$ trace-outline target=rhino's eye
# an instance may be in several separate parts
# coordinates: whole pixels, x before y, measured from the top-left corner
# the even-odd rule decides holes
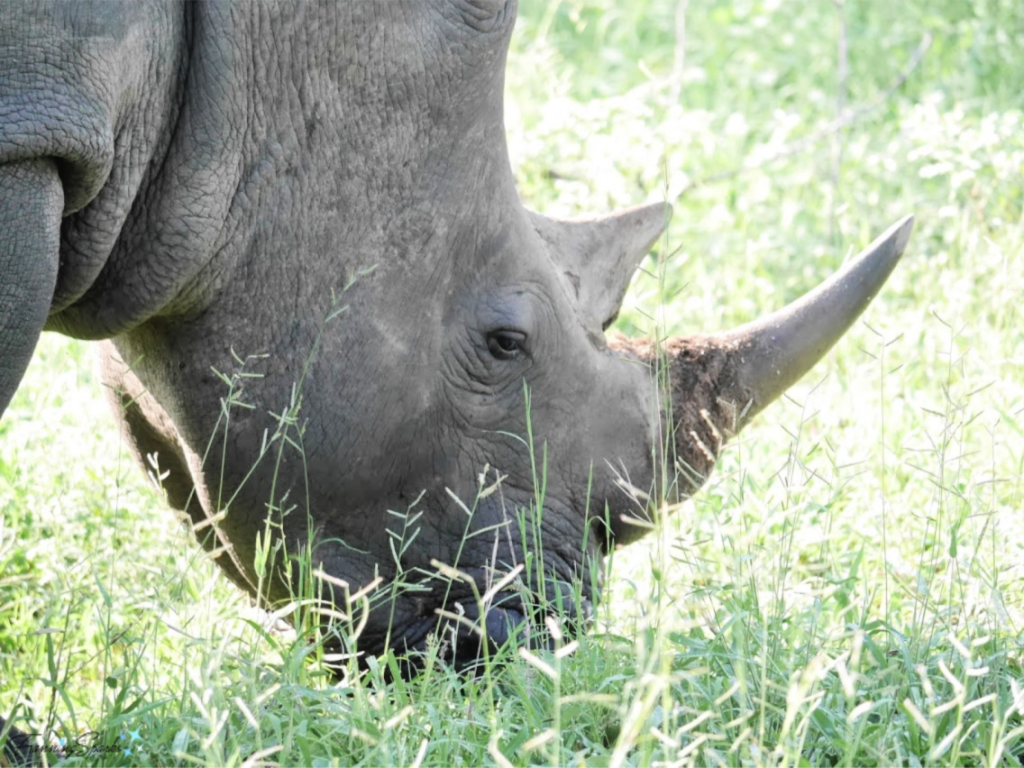
[[[488,334],[487,339],[488,351],[498,360],[509,360],[515,358],[522,352],[526,337],[524,333],[508,330],[499,330]]]

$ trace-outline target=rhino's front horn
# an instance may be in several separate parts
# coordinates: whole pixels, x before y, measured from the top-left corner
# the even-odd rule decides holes
[[[781,310],[728,332],[707,338],[707,343],[722,350],[731,375],[719,381],[718,397],[739,405],[741,409],[735,428],[739,428],[809,371],[851,326],[877,294],[904,252],[913,228],[913,216],[907,216],[895,224],[838,272],[813,290]]]
[[[698,488],[710,473],[725,441],[808,371],[827,352],[867,307],[892,271],[907,245],[914,222],[910,215],[897,223],[831,278],[783,310],[723,334],[672,338],[658,348],[649,340],[609,339],[611,347],[652,364],[660,358],[666,363],[670,390],[664,422],[671,430],[669,448],[675,459],[677,485],[669,490],[671,497],[684,497]],[[615,535],[623,541],[636,537],[642,529],[619,525]]]

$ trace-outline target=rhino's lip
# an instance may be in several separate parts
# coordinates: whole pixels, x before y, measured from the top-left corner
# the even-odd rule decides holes
[[[545,606],[530,604],[519,590],[511,589],[496,594],[488,605],[480,606],[472,595],[451,596],[445,605],[405,623],[391,627],[391,644],[397,654],[407,656],[413,670],[427,652],[431,637],[435,638],[442,648],[441,657],[460,671],[470,671],[487,657],[495,657],[511,640],[515,647],[523,647],[535,650],[554,650],[557,644],[547,626],[547,618],[554,617],[566,642],[578,632],[587,628],[593,621],[593,603],[588,595],[581,593],[579,602],[563,596],[560,610],[556,610],[554,601],[549,597]],[[363,637],[360,644],[361,658],[385,651],[383,639]],[[450,619],[457,615],[461,620]]]
[[[593,620],[594,588],[601,589],[590,580],[591,567],[582,563],[600,554],[592,548],[588,553],[568,546],[546,546],[548,540],[565,543],[557,530],[541,526],[541,538],[530,543],[543,550],[543,564],[548,573],[543,580],[544,597],[537,596],[536,575],[522,573],[504,589],[496,593],[485,606],[478,605],[478,595],[484,595],[525,559],[520,552],[508,559],[498,556],[498,562],[476,567],[457,566],[458,571],[473,579],[477,590],[457,579],[449,579],[433,569],[419,568],[421,592],[399,597],[400,605],[392,614],[390,601],[378,605],[372,611],[385,620],[391,612],[391,624],[372,622],[350,647],[364,660],[385,653],[389,645],[397,655],[421,656],[426,653],[432,637],[447,646],[443,657],[460,669],[469,667],[483,656],[482,639],[486,638],[488,650],[493,656],[510,640],[530,648],[551,648],[552,644],[545,620],[554,615],[563,627],[581,624],[588,627]],[[550,497],[545,500],[543,518],[562,519],[575,513],[572,506]],[[336,633],[332,647],[344,643]],[[514,497],[507,493],[505,502],[515,504]],[[564,635],[571,636],[576,632],[566,628]],[[451,616],[459,616],[464,621],[455,621]],[[411,669],[417,662],[411,657]],[[488,560],[495,556],[488,550]]]
[[[484,663],[484,641],[487,645],[487,655],[492,657],[497,654],[511,641],[514,647],[535,650],[556,650],[560,643],[567,642],[579,631],[586,629],[593,620],[593,609],[590,599],[584,596],[579,606],[573,605],[556,619],[561,637],[556,639],[549,630],[545,620],[553,614],[542,615],[538,610],[531,611],[524,604],[519,593],[509,593],[498,597],[487,610],[482,623],[484,634],[463,627],[456,631],[452,640],[451,658],[456,669],[460,671],[470,671]],[[578,626],[570,629],[564,625],[568,622]],[[582,620],[583,626],[578,625]]]

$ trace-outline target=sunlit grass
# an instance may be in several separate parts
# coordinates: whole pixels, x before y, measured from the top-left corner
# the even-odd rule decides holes
[[[575,216],[665,198],[677,209],[670,230],[635,281],[619,326],[629,334],[706,332],[741,323],[799,296],[905,212],[918,217],[908,254],[865,317],[812,373],[731,444],[708,486],[647,541],[615,552],[597,625],[573,650],[516,660],[479,679],[465,679],[440,666],[409,682],[386,682],[387,657],[365,675],[334,681],[308,658],[305,638],[279,626],[271,629],[198,549],[132,463],[103,401],[85,345],[46,337],[0,433],[0,715],[21,704],[22,725],[69,735],[93,728],[114,742],[129,728],[146,736],[131,758],[110,754],[106,762],[238,764],[250,759],[310,764],[400,764],[1021,765],[1024,761],[1024,273],[1023,7],[1014,2],[871,3],[815,3],[795,14],[789,4],[691,2],[681,18],[676,2],[588,2],[523,3],[509,69],[509,141],[525,201],[546,213]],[[828,130],[839,114],[884,99],[840,131]],[[927,33],[932,41],[903,84],[887,96]],[[839,34],[848,37],[847,79],[837,77]]]

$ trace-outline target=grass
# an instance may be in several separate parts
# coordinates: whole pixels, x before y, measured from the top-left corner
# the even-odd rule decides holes
[[[671,228],[634,283],[618,326],[626,333],[711,331],[740,323],[799,296],[904,212],[918,215],[909,253],[865,317],[815,370],[731,444],[708,486],[646,541],[614,553],[596,626],[583,637],[564,637],[557,652],[515,658],[472,680],[439,666],[407,682],[389,681],[387,656],[365,674],[331,681],[299,635],[267,623],[207,560],[129,459],[106,410],[86,345],[47,336],[0,429],[0,714],[19,706],[20,726],[69,738],[91,729],[90,743],[117,744],[126,730],[138,733],[132,756],[99,752],[68,764],[526,765],[1023,765],[1024,761],[1024,399],[1024,214],[1024,6],[1015,0],[809,3],[741,2],[568,0],[560,3],[523,2],[508,73],[510,147],[525,201],[546,213],[574,215],[667,198],[677,209]]]

